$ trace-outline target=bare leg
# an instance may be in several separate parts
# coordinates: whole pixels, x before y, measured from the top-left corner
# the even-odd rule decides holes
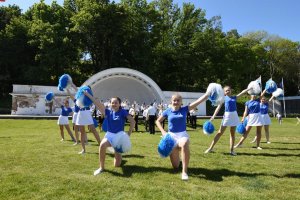
[[[119,153],[115,152],[114,162],[114,166],[116,167],[120,167],[121,165],[122,159],[122,155]]]
[[[109,147],[112,145],[108,142],[107,138],[104,138],[101,142],[99,148],[99,161],[100,169],[104,170],[105,166],[106,151],[107,147]]]
[[[256,127],[257,129],[257,139],[256,144],[257,142],[257,148],[259,148],[260,147],[261,135],[262,126],[258,126]]]
[[[180,163],[179,151],[179,147],[176,147],[176,149],[175,147],[170,155],[170,160],[172,165],[174,169],[177,169],[179,167]]]
[[[240,140],[234,147],[235,148],[236,148],[242,145],[244,141],[247,137],[252,127],[250,126],[246,126],[246,131]]]
[[[65,125],[66,130],[67,128],[68,133],[73,141],[76,142],[76,141],[70,128],[69,125]]]
[[[184,140],[186,141],[179,142],[179,147],[181,148],[182,164],[182,173],[183,173],[187,174],[188,164],[189,166],[190,155],[189,144],[189,140]]]
[[[269,125],[264,125],[265,134],[267,143],[271,142],[270,141],[269,134]]]
[[[60,129],[60,132],[61,136],[63,142],[64,139],[64,129],[63,125],[59,125]]]
[[[99,134],[95,128],[94,125],[91,125],[89,126],[91,131],[93,132],[94,136],[96,139],[99,145],[100,145],[101,141]]]
[[[211,152],[216,144],[219,140],[221,136],[222,136],[226,129],[226,126],[221,126],[218,132],[214,138],[210,146],[205,152],[206,153],[207,153]]]
[[[85,148],[85,135],[86,137],[85,127],[81,125],[79,126],[78,126],[80,130],[81,134],[81,141],[82,149],[82,153],[85,153],[86,149]]]
[[[76,141],[76,143],[79,143],[79,139],[78,126],[75,124],[73,124],[74,128],[75,135]]]
[[[230,151],[232,155],[235,154],[234,151],[235,135],[235,131],[236,127],[234,126],[232,127],[230,127]]]

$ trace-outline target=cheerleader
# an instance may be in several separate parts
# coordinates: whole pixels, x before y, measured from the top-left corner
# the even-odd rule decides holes
[[[64,127],[65,127],[73,142],[74,141],[76,144],[76,141],[70,128],[69,123],[68,116],[73,112],[71,108],[69,107],[69,103],[68,99],[65,100],[63,105],[60,104],[57,99],[55,99],[56,103],[61,106],[61,113],[58,119],[58,120],[57,124],[59,125],[61,137],[62,138],[61,141],[64,141]]]
[[[269,106],[268,102],[267,102],[265,97],[261,97],[260,110],[261,115],[262,117],[263,125],[265,133],[266,139],[267,144],[270,144],[271,143],[269,139],[269,125],[271,124],[271,120],[269,116],[268,111]],[[255,136],[255,137],[251,143],[252,143],[256,142],[257,136]]]
[[[172,151],[170,155],[171,164],[175,169],[179,168],[180,164],[180,152],[181,150],[182,164],[182,169],[181,180],[188,180],[188,176],[187,172],[190,156],[189,143],[190,143],[188,134],[186,131],[186,121],[187,115],[190,110],[194,109],[201,103],[208,99],[209,94],[206,94],[187,106],[182,106],[182,97],[178,94],[174,94],[171,99],[171,107],[163,111],[162,115],[156,120],[156,124],[164,137],[168,133],[164,129],[161,124],[167,117],[168,121],[168,131],[171,136],[176,142],[176,146]]]
[[[113,97],[110,102],[111,108],[109,109],[105,108],[104,104],[96,101],[94,97],[89,94],[88,92],[83,93],[92,100],[97,108],[99,109],[101,113],[104,113],[104,117],[107,118],[107,132],[104,137],[99,147],[99,162],[100,167],[93,172],[95,176],[103,172],[105,168],[105,164],[106,150],[108,147],[112,147],[123,134],[128,134],[124,132],[124,128],[126,119],[130,122],[130,127],[128,133],[129,137],[134,129],[135,122],[131,115],[127,111],[121,107],[121,99],[118,97]],[[114,161],[114,167],[120,167],[122,159],[122,155],[115,150]]]
[[[242,120],[242,123],[248,114],[248,120],[245,133],[244,134],[241,138],[237,145],[234,146],[234,148],[242,147],[241,146],[247,137],[250,131],[253,126],[256,127],[256,137],[257,135],[256,142],[256,147],[258,150],[262,150],[262,148],[260,146],[261,135],[261,131],[263,124],[264,124],[263,119],[260,113],[260,98],[265,94],[266,90],[265,89],[259,98],[256,97],[256,95],[251,95],[251,100],[247,101],[245,104],[245,109]]]
[[[225,101],[224,106],[225,104],[225,110],[221,124],[221,125],[209,148],[204,152],[207,153],[213,152],[213,149],[216,144],[225,131],[227,127],[230,127],[230,155],[234,156],[237,154],[234,152],[235,132],[236,127],[239,123],[239,118],[237,112],[236,100],[242,95],[248,91],[250,89],[246,89],[242,91],[242,92],[235,96],[231,96],[231,94],[232,90],[230,86],[225,86],[224,89],[225,97]],[[221,107],[222,107],[222,103],[216,109],[213,115],[210,120],[212,121],[218,113]]]
[[[85,127],[87,124],[89,126],[90,130],[94,135],[99,145],[100,145],[101,140],[99,134],[95,128],[93,118],[90,111],[90,107],[83,107],[82,109],[81,107],[78,113],[76,121],[76,125],[78,126],[81,133],[81,140],[82,150],[77,154],[85,154],[86,151],[85,146],[85,139],[87,138],[86,134]]]

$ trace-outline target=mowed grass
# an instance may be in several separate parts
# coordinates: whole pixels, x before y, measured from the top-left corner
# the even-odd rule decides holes
[[[266,144],[263,136],[262,150],[254,149],[249,142],[255,135],[254,129],[250,132],[250,137],[246,140],[243,148],[236,149],[238,156],[229,156],[229,130],[226,131],[215,148],[215,153],[207,154],[203,153],[212,141],[214,135],[208,136],[204,135],[201,128],[194,130],[188,129],[191,139],[191,156],[189,170],[189,180],[185,182],[180,179],[180,172],[173,170],[168,158],[160,158],[157,152],[157,145],[160,139],[160,133],[153,135],[143,132],[134,132],[131,138],[133,147],[130,153],[124,155],[124,165],[120,168],[113,168],[113,156],[108,153],[106,159],[106,172],[97,176],[93,176],[93,171],[98,168],[98,148],[92,133],[87,134],[91,143],[87,148],[87,152],[84,156],[76,154],[81,150],[80,146],[74,146],[65,132],[66,141],[60,142],[59,130],[55,120],[0,120],[0,199],[150,199],[246,199],[300,199],[300,125],[296,125],[297,119],[284,119],[283,124],[279,125],[274,119],[270,128],[271,144]],[[214,120],[215,128],[219,126],[220,120]],[[198,120],[198,124],[203,124],[204,120]],[[237,141],[241,135],[236,134]],[[144,130],[142,125],[139,130]],[[101,132],[101,138],[105,135]]]

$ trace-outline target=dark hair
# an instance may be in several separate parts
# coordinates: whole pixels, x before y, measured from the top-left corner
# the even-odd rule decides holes
[[[121,99],[118,97],[112,97],[111,99],[115,98],[116,99],[118,100],[119,104],[121,104]],[[111,101],[111,100],[110,99],[110,101]]]

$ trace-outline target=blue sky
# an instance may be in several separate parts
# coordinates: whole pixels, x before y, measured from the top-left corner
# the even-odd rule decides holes
[[[270,34],[278,35],[293,41],[300,41],[300,0],[174,0],[179,6],[186,2],[191,2],[198,8],[204,9],[206,12],[206,17],[210,18],[214,16],[222,16],[223,31],[228,31],[232,29],[237,29],[240,34],[244,34],[248,32],[262,30],[266,31]],[[40,0],[6,0],[6,3],[0,3],[0,5],[17,4],[24,11]],[[45,0],[46,4],[50,4],[53,0]],[[62,4],[63,0],[57,0],[58,4]],[[119,0],[114,1],[119,2]]]

